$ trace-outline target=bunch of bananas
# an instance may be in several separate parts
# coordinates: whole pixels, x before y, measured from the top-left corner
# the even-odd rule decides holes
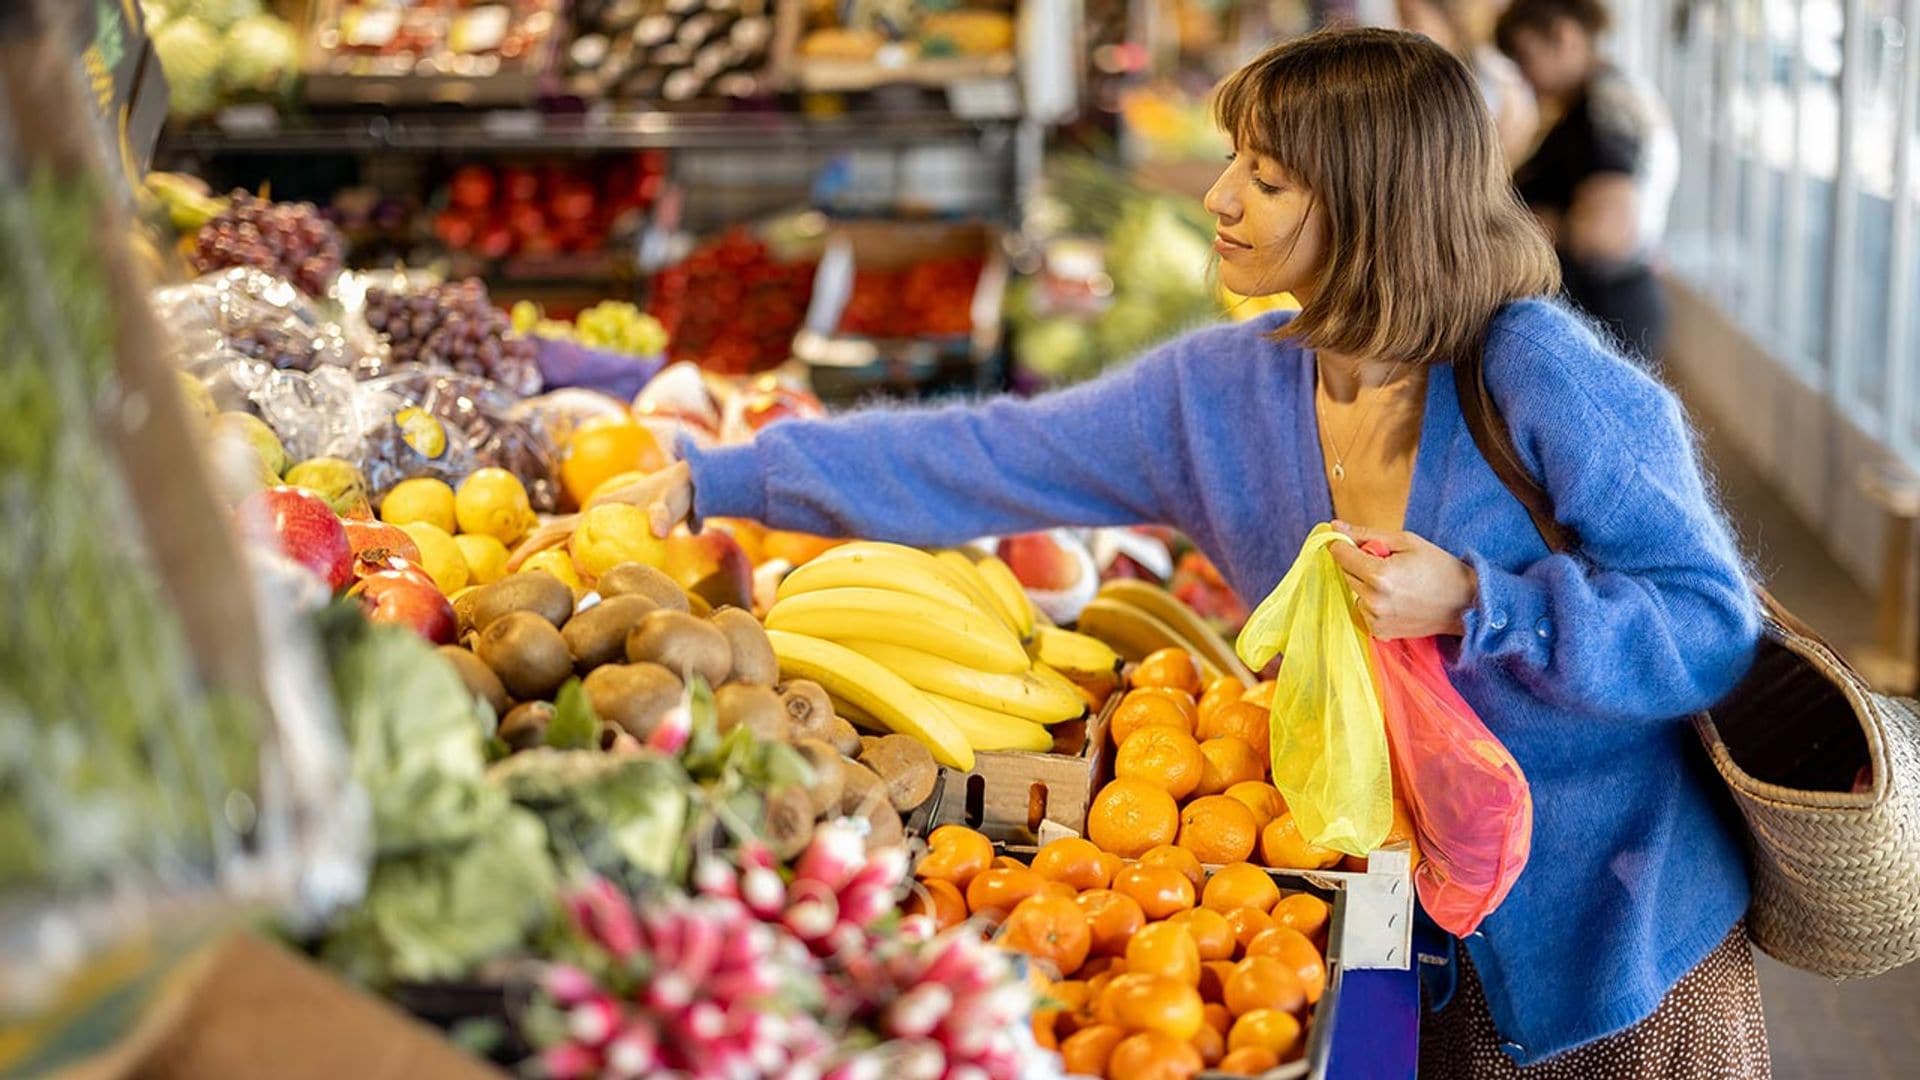
[[[1104,583],[1095,598],[1080,613],[1078,629],[1111,645],[1126,661],[1136,662],[1163,648],[1179,648],[1196,657],[1204,678],[1209,681],[1223,676],[1230,677],[1251,688],[1257,679],[1240,660],[1229,643],[1183,602],[1162,587],[1144,581],[1121,579]]]
[[[860,542],[839,546],[797,568],[783,581],[765,621],[784,678],[813,680],[827,689],[841,715],[870,728],[913,735],[927,744],[941,764],[971,771],[976,751],[1046,751],[1054,744],[1047,726],[1082,716],[1087,704],[1068,674],[1111,675],[1121,659],[1099,640],[1041,624],[1020,583],[1001,559],[953,550],[931,552],[895,544]]]

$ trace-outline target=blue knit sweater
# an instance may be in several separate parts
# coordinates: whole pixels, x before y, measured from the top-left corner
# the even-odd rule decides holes
[[[1579,557],[1549,554],[1526,513],[1479,455],[1458,409],[1451,369],[1432,370],[1405,526],[1473,564],[1481,590],[1461,640],[1447,643],[1453,683],[1524,766],[1536,805],[1531,861],[1504,903],[1466,943],[1509,1054],[1525,1064],[1623,1029],[1649,1014],[1676,980],[1710,952],[1743,914],[1749,896],[1742,849],[1685,717],[1720,698],[1748,668],[1760,628],[1739,555],[1704,481],[1685,417],[1671,394],[1605,347],[1576,319],[1544,300],[1507,305],[1491,324],[1483,369],[1527,466],[1549,489],[1559,517],[1583,539]],[[1264,337],[1285,315],[1196,332],[1094,382],[1039,398],[922,410],[874,410],[825,421],[780,423],[746,447],[690,452],[697,516],[745,516],[790,529],[934,545],[1055,526],[1169,522],[1193,537],[1250,603],[1263,598],[1286,572],[1310,529],[1333,516],[1314,410],[1315,368],[1310,350]]]

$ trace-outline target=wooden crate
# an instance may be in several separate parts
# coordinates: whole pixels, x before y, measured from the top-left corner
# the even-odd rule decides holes
[[[943,793],[929,821],[929,828],[947,824],[965,824],[1002,843],[1035,843],[1045,822],[1077,835],[1083,833],[1087,812],[1095,794],[1112,772],[1112,752],[1108,738],[1109,725],[1121,695],[1115,693],[1088,725],[1086,746],[1080,755],[1009,751],[977,753],[974,770],[943,769]]]

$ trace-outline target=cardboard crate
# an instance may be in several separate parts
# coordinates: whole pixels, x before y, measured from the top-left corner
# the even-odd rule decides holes
[[[1112,773],[1112,752],[1107,735],[1113,712],[1122,696],[1115,693],[1087,724],[1085,748],[1077,755],[1014,751],[977,752],[974,770],[942,769],[942,793],[929,819],[929,828],[947,824],[962,824],[976,829],[1000,843],[1031,844],[1061,832],[1076,835],[1083,832],[1087,811],[1098,788]]]

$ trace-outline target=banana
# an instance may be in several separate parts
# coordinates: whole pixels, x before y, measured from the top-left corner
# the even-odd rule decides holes
[[[1036,626],[1036,611],[1023,586],[1005,562],[994,555],[988,554],[975,558],[973,566],[1023,642],[1032,639]]]
[[[1087,675],[1104,675],[1113,673],[1124,660],[1108,643],[1086,634],[1050,626],[1038,626],[1028,650],[1038,662],[1058,671]]]
[[[976,599],[976,605],[991,613],[1016,636],[1020,636],[1020,629],[1016,618],[1006,610],[996,597],[991,587],[967,555],[957,550],[945,549],[933,553],[934,557],[948,572],[950,581]]]
[[[1171,647],[1184,649],[1194,655],[1207,679],[1218,678],[1222,673],[1204,654],[1166,623],[1130,604],[1110,598],[1097,597],[1082,610],[1077,626],[1080,632],[1097,637],[1111,646],[1128,661],[1137,661],[1157,650]]]
[[[1054,746],[1054,736],[1042,725],[968,702],[929,693],[928,698],[948,713],[955,725],[976,751],[1013,751],[1046,752]]]
[[[1051,681],[1034,672],[1007,675],[981,671],[941,656],[885,642],[848,639],[840,643],[882,665],[922,691],[955,699],[1031,722],[1052,724],[1079,717],[1084,710],[1084,702],[1070,683]]]
[[[801,593],[777,601],[765,616],[766,627],[838,641],[853,639],[878,641],[901,645],[942,656],[978,670],[1012,675],[1027,671],[1031,663],[1019,641],[1002,624],[975,611],[889,589],[865,587],[841,587]]]
[[[787,575],[776,590],[777,599],[833,588],[854,587],[886,588],[935,600],[958,608],[976,610],[984,617],[998,618],[997,608],[979,611],[971,594],[950,584],[945,569],[930,555],[917,549],[892,544],[858,543],[837,548],[797,568]]]
[[[1161,587],[1140,580],[1122,579],[1108,582],[1099,589],[1098,597],[1129,604],[1167,624],[1193,645],[1196,655],[1202,656],[1216,668],[1249,687],[1257,681],[1254,675],[1238,657],[1231,645],[1186,604]]]
[[[890,731],[913,736],[928,746],[938,763],[969,772],[974,767],[974,751],[947,711],[883,666],[831,641],[771,628],[767,633],[784,679],[803,678],[820,684],[832,697],[843,700]]]

